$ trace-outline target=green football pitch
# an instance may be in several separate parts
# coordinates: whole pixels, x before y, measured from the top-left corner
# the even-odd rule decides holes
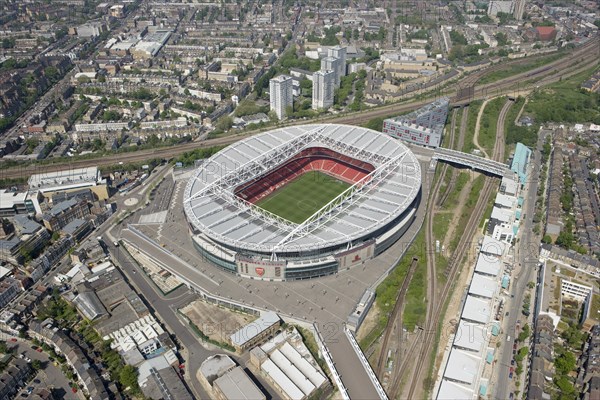
[[[256,205],[281,217],[295,223],[301,223],[349,187],[349,184],[325,174],[317,171],[310,171],[293,180],[258,202]]]

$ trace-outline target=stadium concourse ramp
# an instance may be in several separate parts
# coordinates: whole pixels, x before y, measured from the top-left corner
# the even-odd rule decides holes
[[[352,335],[345,327],[334,323],[322,323],[314,326],[321,352],[329,367],[343,399],[361,400],[388,399],[369,364]],[[182,260],[147,236],[132,225],[128,225],[127,229],[122,230],[119,240],[123,241],[135,251],[150,257],[163,268],[176,276],[189,288],[209,302],[233,309],[241,310],[247,313],[259,315],[263,309],[240,303],[212,293],[219,287],[219,283],[203,273],[198,269]],[[279,311],[280,316],[286,319],[295,319]]]
[[[503,163],[496,161],[471,154],[445,148],[437,147],[433,153],[432,158],[442,161],[465,166],[478,170],[482,172],[502,177],[510,170],[509,166]]]

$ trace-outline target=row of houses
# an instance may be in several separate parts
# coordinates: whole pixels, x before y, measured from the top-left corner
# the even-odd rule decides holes
[[[104,400],[109,400],[110,398],[103,381],[96,369],[82,350],[66,333],[53,325],[53,321],[47,320],[42,322],[33,320],[29,325],[29,334],[33,337],[53,347],[57,353],[61,354],[66,358],[67,362],[73,369],[77,377],[78,382],[90,398]]]

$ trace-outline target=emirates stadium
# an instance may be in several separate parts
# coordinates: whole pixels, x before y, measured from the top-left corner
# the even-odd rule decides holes
[[[330,274],[358,265],[384,251],[402,236],[413,220],[421,196],[421,169],[415,155],[401,142],[384,134],[362,127],[320,124],[285,127],[250,137],[227,147],[205,161],[193,174],[187,184],[183,198],[185,212],[194,244],[201,255],[215,265],[240,276],[256,279],[275,280],[306,279]]]

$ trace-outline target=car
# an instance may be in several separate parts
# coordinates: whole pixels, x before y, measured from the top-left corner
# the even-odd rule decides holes
[[[513,378],[513,374],[511,371],[509,374],[509,379],[512,379]]]
[[[512,367],[510,367],[509,372],[512,374],[514,372],[514,368]]]
[[[54,362],[56,360],[54,358],[50,356],[49,358],[48,356],[48,358],[50,362]]]
[[[40,384],[42,382],[38,379],[35,379],[32,381],[36,384]]]
[[[37,350],[38,348],[38,346],[33,345],[30,347],[34,350]]]
[[[511,366],[514,366],[515,364],[515,360],[513,359],[511,359]]]
[[[513,343],[513,350],[516,350],[517,348],[517,343]]]
[[[508,317],[509,316],[509,312],[508,311],[505,313],[505,317]]]
[[[10,341],[13,342],[17,342],[17,339],[15,338],[11,338]]]
[[[516,349],[513,349],[513,355],[516,355]]]
[[[31,386],[27,388],[27,392],[30,393],[35,389],[33,388],[35,387]]]
[[[28,397],[28,393],[23,392],[22,394],[21,392],[21,397],[27,398]]]
[[[73,389],[71,389],[73,393],[77,393],[77,388],[73,387],[71,388]]]
[[[514,393],[510,393],[509,398],[509,400],[513,400],[514,398]]]
[[[42,352],[42,348],[39,348],[39,346],[36,350],[36,351],[41,353]]]

